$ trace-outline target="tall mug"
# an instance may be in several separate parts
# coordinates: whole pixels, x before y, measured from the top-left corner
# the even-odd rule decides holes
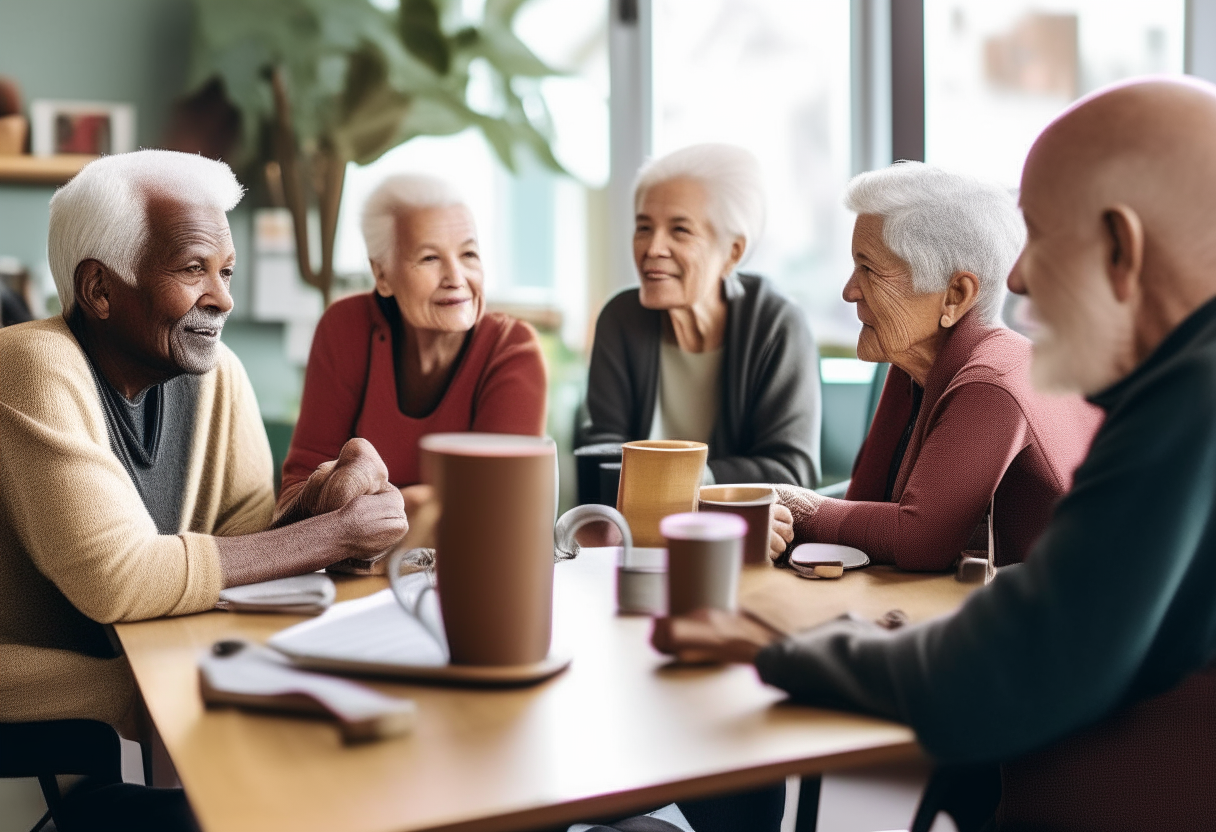
[[[660,520],[668,515],[695,510],[699,488],[709,448],[705,443],[680,440],[642,440],[624,443],[617,508],[631,526],[634,545],[638,547],[662,547],[666,545],[659,528]]]
[[[546,659],[550,649],[552,622],[555,480],[555,447],[552,439],[499,434],[455,433],[427,435],[420,442],[423,479],[434,486],[441,508],[436,537],[436,571],[438,595],[452,663],[487,666],[531,665]]]

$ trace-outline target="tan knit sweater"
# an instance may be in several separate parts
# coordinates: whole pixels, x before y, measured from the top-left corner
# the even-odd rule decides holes
[[[105,658],[106,636],[101,625],[198,612],[214,607],[221,587],[221,570],[214,537],[253,533],[268,527],[274,503],[271,455],[252,388],[238,359],[222,345],[219,366],[202,378],[179,535],[160,535],[121,462],[111,451],[101,404],[86,357],[62,317],[0,329],[0,722],[89,717],[129,726],[135,686],[125,658]]]

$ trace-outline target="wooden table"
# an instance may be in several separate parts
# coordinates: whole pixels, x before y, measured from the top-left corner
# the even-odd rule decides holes
[[[117,626],[146,703],[205,832],[469,830],[534,830],[589,818],[652,808],[675,800],[770,784],[790,775],[911,757],[920,754],[910,729],[883,720],[782,704],[783,693],[760,684],[752,667],[674,668],[649,647],[650,619],[614,616],[613,550],[591,548],[574,561],[556,565],[555,643],[568,646],[575,658],[567,672],[537,687],[491,691],[374,682],[378,689],[417,701],[419,722],[411,736],[363,746],[342,746],[336,729],[325,722],[203,707],[198,691],[195,657],[217,639],[236,637],[262,641],[299,617],[217,612]],[[970,590],[949,577],[902,575],[876,567],[838,581],[809,581],[767,568],[751,568],[743,577],[741,601],[787,630],[829,618],[850,606],[872,615],[898,605],[915,619],[955,608]],[[339,599],[358,597],[383,587],[382,578],[340,581]]]

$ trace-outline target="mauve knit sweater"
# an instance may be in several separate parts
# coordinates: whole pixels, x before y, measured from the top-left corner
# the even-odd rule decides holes
[[[1033,389],[1029,379],[1031,342],[1009,329],[980,323],[973,312],[952,327],[926,380],[921,406],[889,501],[883,501],[893,454],[912,412],[912,381],[907,372],[891,367],[871,428],[856,462],[845,500],[827,499],[810,518],[796,514],[796,542],[814,541],[845,544],[865,551],[875,561],[910,570],[948,570],[966,547],[994,497],[994,530],[997,565],[1020,562],[1048,523],[1056,501],[1071,487],[1074,470],[1083,460],[1102,419],[1101,411],[1078,396],[1048,396]]]
[[[420,482],[418,439],[428,433],[471,431],[531,435],[544,435],[547,385],[545,366],[537,333],[527,324],[500,313],[485,313],[471,330],[447,390],[433,411],[421,417],[409,417],[399,410],[394,360],[393,323],[373,292],[339,300],[328,309],[318,325],[310,353],[299,417],[283,469],[280,505],[284,505],[321,463],[336,459],[344,443],[355,435],[369,440],[386,463],[391,484],[400,488]]]

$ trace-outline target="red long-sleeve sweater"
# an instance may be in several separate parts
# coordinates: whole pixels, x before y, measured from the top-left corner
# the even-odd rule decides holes
[[[441,401],[431,413],[418,419],[403,414],[398,407],[391,327],[373,293],[342,299],[328,309],[317,326],[308,362],[299,417],[283,469],[282,494],[287,494],[325,461],[336,459],[343,444],[355,435],[369,440],[387,465],[391,484],[401,487],[420,482],[418,440],[428,433],[471,431],[539,435],[545,432],[546,372],[538,336],[532,326],[500,313],[486,313],[474,326],[455,373]]]
[[[912,570],[948,570],[965,547],[994,497],[994,531],[997,565],[1020,562],[1046,527],[1057,500],[1071,487],[1074,471],[1084,458],[1102,419],[1102,412],[1078,396],[1051,396],[1034,390],[1030,381],[1031,342],[1011,330],[979,323],[968,314],[951,330],[926,380],[922,403],[889,502],[883,502],[891,460],[912,411],[912,379],[893,366],[887,378],[873,423],[857,459],[846,500],[827,499],[814,514],[807,539],[851,545],[865,551],[874,561]]]

